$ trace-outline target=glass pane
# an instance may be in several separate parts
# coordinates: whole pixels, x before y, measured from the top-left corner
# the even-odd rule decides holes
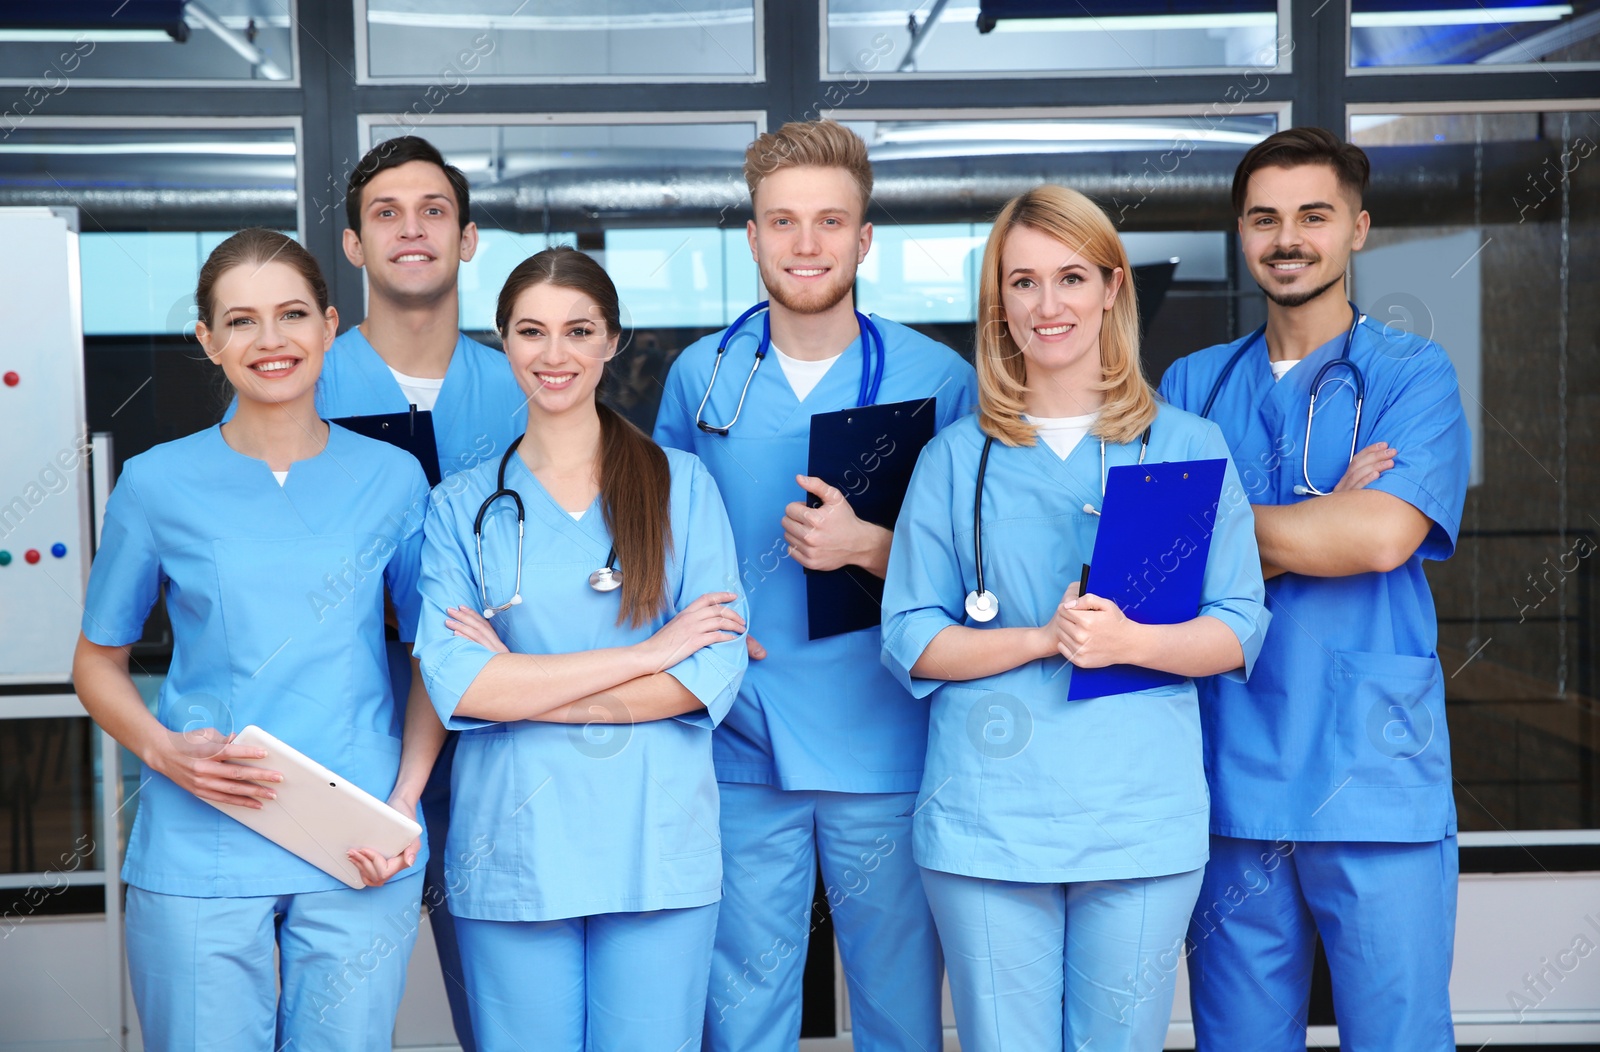
[[[890,72],[931,74],[1108,71],[1147,73],[1153,70],[1251,67],[1261,71],[1277,68],[1281,43],[1276,0],[1247,0],[1233,3],[1137,4],[1108,0],[1062,3],[1019,0],[944,3],[939,0],[827,0],[828,71],[834,75],[859,76]]]
[[[85,335],[180,334],[193,327],[192,299],[195,279],[207,253],[228,234],[244,226],[260,224],[291,232],[297,227],[295,143],[291,128],[221,130],[182,128],[100,129],[53,129],[27,125],[0,143],[0,204],[69,205],[79,208]]]
[[[366,0],[368,74],[375,78],[427,79],[447,94],[460,94],[473,80],[579,78],[587,81],[675,78],[688,80],[747,79],[756,75],[755,0],[550,0],[532,5],[514,0]]]
[[[0,873],[65,873],[95,869],[100,865],[98,848],[99,776],[94,725],[85,717],[0,720]]]
[[[1355,261],[1355,290],[1363,310],[1387,324],[1433,336],[1456,364],[1475,446],[1458,550],[1449,561],[1426,564],[1438,611],[1460,826],[1463,830],[1594,828],[1600,803],[1597,775],[1595,553],[1599,545],[1600,425],[1583,402],[1595,389],[1600,303],[1582,291],[1600,278],[1600,175],[1591,161],[1600,131],[1589,113],[1529,112],[1451,115],[1368,114],[1352,120],[1353,137],[1373,159],[1372,232]]]
[[[264,4],[261,0],[209,0],[203,5],[173,0],[152,0],[131,6],[118,0],[81,0],[71,3],[37,4],[27,18],[9,18],[0,33],[0,76],[31,81],[40,91],[23,96],[0,120],[24,118],[37,112],[48,112],[48,97],[64,92],[72,83],[106,80],[159,81],[182,80],[216,80],[286,84],[294,78],[295,6],[286,0]]]
[[[1487,68],[1524,64],[1567,66],[1600,62],[1600,14],[1590,3],[1548,4],[1516,0],[1484,0],[1472,3],[1440,4],[1390,0],[1351,0],[1351,66],[1370,67],[1465,65]]]

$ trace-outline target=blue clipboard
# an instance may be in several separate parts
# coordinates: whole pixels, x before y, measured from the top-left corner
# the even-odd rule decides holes
[[[1109,469],[1101,516],[1088,575],[1088,592],[1115,601],[1129,619],[1144,624],[1177,624],[1197,617],[1226,463],[1223,459],[1118,466]],[[1115,665],[1098,668],[1073,668],[1067,700],[1082,700],[1182,683],[1186,677],[1132,665]]]
[[[437,486],[442,478],[431,411],[419,410],[413,407],[406,412],[335,418],[331,422],[363,436],[386,442],[412,454],[422,467],[430,486]]]
[[[930,398],[869,406],[816,415],[811,418],[808,472],[840,490],[859,518],[893,530],[919,454],[935,432],[936,399]],[[860,567],[848,566],[832,571],[806,571],[808,638],[814,640],[880,626],[883,581]],[[820,499],[809,497],[808,504],[820,507]]]

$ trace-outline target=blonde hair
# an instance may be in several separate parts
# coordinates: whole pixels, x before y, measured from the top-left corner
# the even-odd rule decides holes
[[[771,174],[786,168],[801,167],[842,168],[853,178],[861,193],[863,214],[872,192],[873,176],[865,142],[860,137],[838,122],[830,120],[787,122],[778,131],[761,134],[747,149],[743,171],[752,200],[761,181]]]
[[[1024,421],[1027,366],[1005,320],[1002,303],[1002,250],[1012,229],[1027,226],[1072,248],[1084,262],[1097,267],[1108,283],[1120,267],[1125,278],[1111,308],[1104,313],[1099,339],[1102,379],[1097,388],[1106,396],[1091,433],[1109,442],[1124,443],[1138,437],[1157,415],[1155,393],[1144,376],[1140,364],[1138,311],[1131,267],[1123,245],[1106,214],[1083,193],[1046,183],[1008,201],[997,217],[986,244],[979,283],[979,303],[975,353],[979,390],[979,423],[983,431],[1009,445],[1034,445],[1037,429]]]

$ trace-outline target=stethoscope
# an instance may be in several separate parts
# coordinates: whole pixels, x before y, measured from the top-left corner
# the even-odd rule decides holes
[[[750,386],[761,364],[771,347],[771,333],[769,301],[762,301],[741,314],[723,334],[716,351],[713,367],[704,396],[696,412],[696,424],[701,431],[726,437],[739,418]],[[763,311],[762,332],[757,344],[752,365],[741,392],[733,417],[726,425],[716,426],[703,419],[703,412],[711,396],[725,352],[746,321]],[[883,337],[875,324],[865,314],[855,311],[863,345],[862,373],[858,389],[857,406],[867,406],[876,403],[884,372],[885,354]]]
[[[475,518],[473,529],[475,539],[480,593],[483,603],[482,615],[491,620],[495,615],[523,602],[521,591],[523,538],[525,530],[525,509],[520,494],[506,486],[505,477],[506,469],[523,436],[518,435],[510,444],[500,462],[497,477],[497,489],[482,502]],[[514,594],[507,603],[493,604],[488,596],[483,554],[483,523],[494,502],[503,497],[509,497],[513,501],[516,511],[518,537]],[[616,565],[616,551],[613,543],[607,557],[606,565],[589,573],[588,583],[595,591],[603,593],[616,590],[622,586],[622,572]]]
[[[974,506],[974,553],[976,569],[976,589],[967,594],[964,604],[966,614],[975,621],[987,622],[998,616],[999,598],[985,588],[984,580],[981,521],[981,506],[988,459],[994,440],[993,436],[987,436],[982,449],[976,479]],[[1106,443],[1103,437],[1099,439],[1101,464],[1102,502],[1105,495],[1107,478]],[[1140,450],[1137,463],[1142,466],[1146,456],[1151,435],[1151,426],[1147,426],[1140,438]],[[1100,516],[1101,512],[1088,502],[1081,508],[1086,514]]]
[[[1308,403],[1306,435],[1302,450],[1302,470],[1303,484],[1294,485],[1293,492],[1297,495],[1329,495],[1312,484],[1309,475],[1309,451],[1311,447],[1312,423],[1317,400],[1330,371],[1342,367],[1348,370],[1355,397],[1354,422],[1348,464],[1353,458],[1357,442],[1365,391],[1364,376],[1360,368],[1349,355],[1357,329],[1365,317],[1351,301],[1353,320],[1348,331],[1341,356],[1325,363],[1315,374]],[[1208,417],[1222,387],[1238,363],[1258,340],[1263,340],[1266,326],[1263,325],[1252,333],[1228,361],[1215,382],[1201,411],[1201,417]]]

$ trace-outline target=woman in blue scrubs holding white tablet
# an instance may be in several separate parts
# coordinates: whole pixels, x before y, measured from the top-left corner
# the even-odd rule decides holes
[[[535,255],[513,270],[498,300],[496,322],[514,375],[528,397],[528,429],[506,456],[464,472],[430,514],[425,528],[421,668],[445,725],[461,731],[454,767],[446,875],[480,1050],[699,1049],[721,881],[717,786],[712,764],[712,732],[735,698],[747,659],[734,544],[718,487],[696,457],[661,448],[595,397],[622,331],[616,289],[599,264],[572,248],[554,248]]]
[[[944,429],[922,453],[895,531],[884,595],[884,661],[903,684],[932,703],[928,757],[914,823],[913,844],[944,950],[963,1049],[1155,1050],[1163,1047],[1185,931],[1207,857],[1207,794],[1193,681],[1125,694],[1068,702],[1072,669],[1130,663],[1190,677],[1247,672],[1268,624],[1251,514],[1230,461],[1226,469],[1196,618],[1177,625],[1140,625],[1104,597],[1077,595],[1080,567],[1091,560],[1106,469],[1122,464],[1229,457],[1217,427],[1157,401],[1139,366],[1137,311],[1126,253],[1104,212],[1077,192],[1047,184],[1008,202],[989,236],[981,273],[977,349],[980,412]],[[963,602],[979,581],[973,510],[981,460],[987,463],[981,498],[982,590],[998,601],[998,613]]]
[[[130,458],[109,500],[89,584],[74,671],[76,692],[95,721],[143,761],[125,867],[128,967],[146,1048],[309,1052],[388,1049],[416,928],[425,849],[417,842],[392,859],[365,848],[350,855],[368,886],[356,891],[232,819],[229,809],[262,807],[279,775],[229,761],[272,756],[230,741],[252,722],[420,823],[416,803],[445,734],[417,679],[405,707],[392,696],[385,654],[385,595],[392,601],[402,639],[410,639],[417,621],[421,526],[429,490],[421,468],[410,455],[317,418],[315,385],[338,322],[315,260],[291,238],[254,228],[224,240],[202,267],[197,292],[199,342],[238,392],[238,411],[229,422]],[[154,715],[146,707],[129,673],[130,649],[162,591],[173,630],[173,655]]]

